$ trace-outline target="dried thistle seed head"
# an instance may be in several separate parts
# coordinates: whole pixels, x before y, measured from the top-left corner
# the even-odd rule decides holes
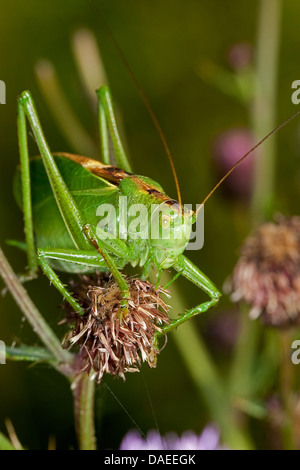
[[[247,238],[241,250],[241,256],[234,269],[233,278],[233,292],[232,297],[234,301],[244,300],[251,305],[250,317],[254,318],[261,316],[263,323],[278,327],[290,326],[300,323],[300,217],[289,217],[279,216],[274,223],[266,223],[260,226],[251,236]]]
[[[78,282],[71,281],[74,295],[85,310],[85,314],[81,316],[77,315],[66,306],[68,320],[75,324],[74,329],[68,333],[64,340],[64,347],[80,346],[79,361],[80,365],[79,369],[88,373],[94,369],[98,383],[105,372],[125,379],[125,372],[137,372],[141,363],[147,361],[150,367],[155,367],[157,352],[154,343],[154,336],[157,331],[161,331],[161,327],[168,323],[167,306],[160,297],[162,293],[167,294],[162,288],[155,289],[149,282],[126,277],[130,292],[130,299],[128,303],[129,312],[120,322],[119,317],[119,311],[122,298],[120,290],[113,277],[101,274],[91,276],[81,276]]]

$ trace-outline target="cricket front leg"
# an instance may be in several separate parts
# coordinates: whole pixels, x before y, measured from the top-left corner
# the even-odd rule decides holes
[[[78,302],[69,291],[49,264],[50,260],[57,260],[69,263],[87,266],[97,269],[98,268],[103,268],[107,267],[103,258],[97,253],[93,251],[91,252],[76,250],[55,249],[38,249],[37,256],[38,263],[44,273],[50,281],[63,296],[66,301],[68,302],[78,315],[84,314],[84,311]]]
[[[207,293],[211,300],[202,303],[182,314],[176,319],[162,329],[162,331],[157,333],[157,337],[170,332],[188,320],[201,313],[204,313],[217,304],[222,294],[221,293],[207,276],[203,273],[187,258],[183,255],[180,255],[177,262],[173,265],[174,269],[184,276],[202,290]]]
[[[66,300],[79,315],[84,313],[81,307],[77,301],[67,289],[49,264],[49,260],[53,259],[63,261],[69,263],[89,266],[92,268],[107,268],[111,273],[115,279],[119,287],[122,294],[122,298],[119,315],[120,321],[128,312],[129,288],[127,283],[118,269],[117,265],[108,251],[114,255],[120,257],[128,255],[127,245],[123,241],[116,239],[109,239],[105,241],[99,238],[100,229],[98,229],[98,236],[96,236],[95,229],[90,225],[86,224],[83,229],[90,243],[96,250],[97,251],[89,251],[54,249],[39,249],[37,253],[38,261],[41,268],[54,286],[59,290]]]
[[[64,298],[71,306],[78,315],[84,315],[84,310],[77,301],[67,289],[50,265],[47,258],[47,253],[44,253],[42,249],[37,252],[37,260],[39,265],[44,273],[57,290],[61,293]]]

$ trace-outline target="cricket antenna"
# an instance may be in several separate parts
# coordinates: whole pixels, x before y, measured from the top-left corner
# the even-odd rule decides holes
[[[300,114],[300,110],[299,110],[275,128],[256,144],[245,154],[235,163],[232,167],[219,181],[208,194],[204,199],[201,204],[195,212],[196,215],[202,207],[212,195],[216,190],[228,177],[247,157],[251,154],[264,142],[271,136],[276,133],[289,122],[294,119],[294,118]]]
[[[156,116],[152,107],[140,83],[136,77],[125,56],[122,50],[112,32],[110,28],[104,19],[98,6],[94,0],[87,0],[91,8],[97,13],[99,18],[105,29],[113,45],[125,67],[135,85],[140,96],[146,108],[159,135],[162,142],[170,164],[174,179],[176,187],[178,202],[182,208],[182,203],[181,196],[178,179],[171,153],[164,134]]]

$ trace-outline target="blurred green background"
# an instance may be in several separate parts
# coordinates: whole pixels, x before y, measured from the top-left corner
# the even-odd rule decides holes
[[[250,125],[248,114],[243,105],[202,80],[200,72],[204,63],[211,62],[228,68],[227,53],[232,44],[247,40],[255,49],[259,0],[207,0],[170,0],[143,2],[136,0],[96,0],[102,15],[110,26],[129,64],[141,83],[165,133],[179,177],[183,202],[199,204],[218,179],[212,157],[212,145],[217,135],[227,129]],[[176,197],[172,174],[160,140],[138,93],[91,4],[85,0],[72,0],[45,2],[34,0],[7,2],[0,0],[1,21],[0,38],[0,79],[5,81],[7,89],[6,105],[0,105],[0,243],[3,247],[7,238],[23,239],[22,216],[13,199],[12,180],[18,157],[16,122],[17,95],[25,89],[31,89],[51,150],[74,151],[64,139],[40,93],[34,74],[34,65],[40,58],[48,58],[55,66],[65,93],[82,123],[93,138],[97,140],[97,122],[80,82],[71,48],[71,36],[78,27],[89,27],[97,38],[114,98],[121,112],[130,156],[135,171],[159,181],[170,196]],[[103,384],[97,392],[97,428],[101,448],[117,448],[124,434],[135,426],[132,420],[145,432],[158,426],[162,434],[168,431],[182,432],[189,428],[199,433],[212,418],[188,373],[171,335],[167,345],[159,358],[158,367],[151,371],[145,364],[140,374],[127,374],[126,382],[105,377],[104,381],[113,393]],[[47,448],[49,436],[56,436],[58,448],[75,447],[71,395],[67,381],[46,366],[9,362],[0,366],[0,430],[5,432],[4,419],[10,417],[22,443],[30,448]],[[189,257],[221,288],[236,262],[239,246],[251,227],[251,217],[246,201],[228,196],[220,189],[207,204],[205,212],[205,246],[201,251],[188,253]],[[299,65],[300,36],[299,31],[300,4],[295,0],[288,0],[282,7],[276,123],[280,122],[297,110],[291,101],[291,82],[300,78]],[[278,136],[278,158],[276,168],[276,208],[288,214],[299,214],[300,174],[299,118],[286,126]],[[0,339],[9,345],[15,341],[37,345],[37,339],[9,295],[0,298]],[[193,327],[201,332],[221,372],[226,374],[232,354],[210,335],[215,320],[233,308],[225,295],[217,309],[193,321]],[[61,337],[65,328],[57,325],[63,316],[58,308],[61,298],[44,277],[27,285],[28,291],[52,327]],[[185,307],[193,306],[206,297],[188,282],[179,279],[174,287],[182,294]],[[21,272],[26,262],[25,256],[17,250],[7,246],[5,252],[17,272]],[[254,434],[255,446],[268,446],[267,432],[263,424]],[[35,152],[35,144],[31,142],[31,150]]]

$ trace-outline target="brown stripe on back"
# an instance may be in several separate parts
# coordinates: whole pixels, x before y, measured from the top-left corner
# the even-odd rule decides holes
[[[131,177],[136,183],[140,190],[146,194],[148,194],[154,196],[158,203],[164,203],[170,206],[178,205],[178,212],[180,208],[178,201],[174,200],[171,200],[170,197],[160,191],[151,185],[141,180],[138,176],[132,175]]]
[[[67,153],[57,153],[53,155],[63,156],[79,164],[85,168],[93,174],[102,178],[116,185],[119,185],[120,181],[126,177],[132,175],[126,172],[122,169],[101,163],[101,162],[90,158],[78,155]]]
[[[118,186],[124,178],[129,177],[136,183],[140,191],[153,196],[157,199],[159,203],[165,203],[170,206],[177,205],[179,211],[179,203],[175,200],[171,200],[168,196],[157,189],[152,185],[149,184],[142,180],[137,176],[127,172],[122,169],[101,163],[101,162],[87,157],[63,152],[65,153],[56,153],[52,155],[57,156],[63,156],[79,164],[85,168],[93,174],[110,182]]]

